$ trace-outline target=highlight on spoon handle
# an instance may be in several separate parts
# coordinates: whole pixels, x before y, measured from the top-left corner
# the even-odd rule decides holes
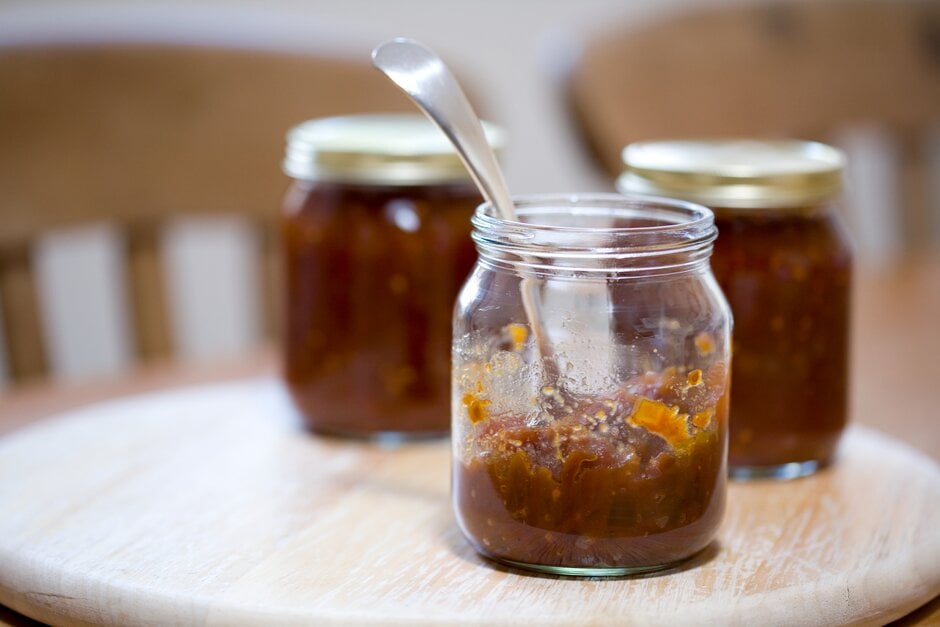
[[[479,189],[504,219],[516,220],[514,206],[494,154],[488,143],[478,117],[455,77],[437,54],[419,42],[404,38],[397,38],[377,46],[372,52],[373,65],[387,76],[415,102],[418,106],[444,133],[454,146]],[[478,150],[468,150],[465,141],[477,146]],[[427,93],[428,85],[433,93]]]

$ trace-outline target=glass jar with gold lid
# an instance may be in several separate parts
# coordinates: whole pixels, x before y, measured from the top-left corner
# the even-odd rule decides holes
[[[291,396],[309,428],[317,432],[353,436],[446,434],[449,426],[449,365],[452,310],[457,291],[477,257],[470,236],[470,217],[481,198],[447,138],[424,117],[408,114],[338,116],[307,121],[290,130],[283,170],[294,179],[283,203],[282,233],[286,270],[286,322],[284,332],[284,374]],[[488,124],[487,137],[496,148],[502,145],[502,131]]]
[[[773,477],[790,478],[809,474],[832,462],[847,416],[851,251],[837,212],[845,160],[843,152],[821,143],[802,141],[717,140],[711,141],[659,141],[631,144],[623,150],[624,171],[617,183],[620,192],[671,196],[705,204],[714,210],[719,233],[712,258],[712,268],[731,306],[735,320],[733,346],[729,452],[731,475],[737,478]]]

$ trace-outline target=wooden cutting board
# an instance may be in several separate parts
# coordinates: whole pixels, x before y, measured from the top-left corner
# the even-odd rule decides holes
[[[88,407],[35,425],[0,440],[0,603],[47,622],[130,624],[204,623],[221,625],[373,623],[396,624],[881,624],[903,615],[940,593],[940,469],[932,460],[872,430],[850,429],[837,466],[816,476],[787,483],[732,484],[725,523],[714,546],[675,573],[639,579],[581,580],[528,575],[500,568],[476,556],[456,529],[448,501],[449,453],[446,441],[394,448],[311,437],[298,428],[282,388],[267,378],[148,395]]]

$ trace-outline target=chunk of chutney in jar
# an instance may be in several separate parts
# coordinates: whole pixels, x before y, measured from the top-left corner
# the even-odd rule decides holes
[[[470,215],[481,199],[447,138],[421,115],[357,115],[308,121],[290,131],[284,170],[295,179],[286,196],[282,220],[287,299],[283,347],[285,379],[292,399],[310,429],[322,433],[353,436],[419,436],[447,434],[449,427],[449,353],[453,301],[476,256],[470,237]],[[489,126],[489,138],[498,144],[499,130]]]

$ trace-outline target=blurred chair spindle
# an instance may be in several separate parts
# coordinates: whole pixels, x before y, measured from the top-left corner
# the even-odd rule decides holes
[[[125,361],[159,359],[186,353],[187,334],[176,323],[181,306],[170,297],[167,283],[175,266],[165,258],[175,229],[204,228],[217,220],[233,241],[245,240],[245,232],[231,226],[231,218],[250,228],[256,267],[244,280],[258,282],[250,293],[259,295],[256,315],[239,317],[243,326],[257,319],[257,341],[274,335],[279,320],[277,219],[281,196],[288,183],[279,170],[286,129],[304,119],[326,115],[382,111],[412,111],[411,104],[364,60],[360,62],[265,51],[171,45],[88,44],[83,45],[0,46],[0,317],[3,327],[1,369],[14,382],[48,375],[71,376],[113,374]],[[46,244],[64,235],[83,251],[83,228],[111,225],[93,236],[121,254],[122,267],[98,282],[113,291],[104,298],[75,299],[75,289],[66,298],[51,298],[43,282],[69,262],[39,263]],[[64,359],[51,343],[62,340],[52,321],[67,321],[67,334],[86,333],[102,310],[93,300],[113,301],[127,310],[123,315],[108,315],[107,331],[120,334],[125,319],[131,346],[112,351],[117,356],[82,369],[81,357]],[[108,262],[107,256],[85,255],[93,268]],[[101,346],[94,338],[78,338],[75,347]],[[203,240],[182,237],[197,254]],[[222,324],[232,312],[219,309],[215,314]],[[43,309],[46,305],[66,309],[49,316]],[[210,284],[196,298],[212,296]]]

